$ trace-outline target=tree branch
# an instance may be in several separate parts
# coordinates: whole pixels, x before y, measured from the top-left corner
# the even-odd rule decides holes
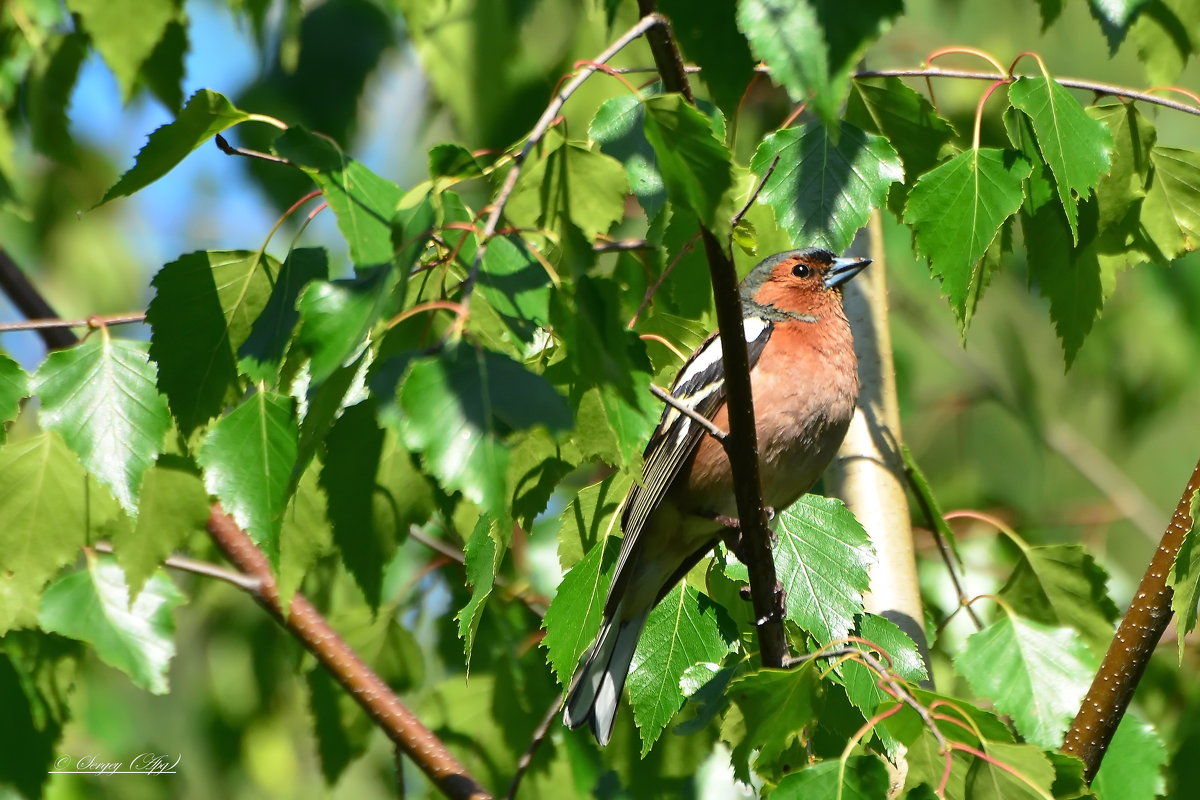
[[[1193,497],[1200,488],[1200,461],[1198,461],[1147,569],[1120,624],[1100,667],[1065,738],[1062,751],[1078,757],[1084,762],[1084,778],[1090,782],[1099,770],[1106,750],[1144,672],[1156,645],[1173,616],[1171,605],[1174,590],[1167,585],[1167,580],[1185,536],[1192,527],[1190,508]]]
[[[289,611],[282,606],[277,585],[266,557],[250,537],[215,503],[207,523],[209,532],[226,557],[245,574],[257,579],[261,585],[255,596],[261,606],[302,643],[384,731],[426,774],[440,791],[448,797],[475,800],[490,800],[491,796],[467,771],[446,748],[443,742],[421,723],[378,675],[374,673],[330,626],[311,603],[300,592],[294,595]]]
[[[659,386],[651,384],[650,391],[654,396],[704,428],[709,434],[722,443],[726,441],[728,433],[722,430],[710,420],[699,413]]]
[[[0,248],[0,288],[18,310],[27,318],[57,318],[58,314],[4,249]],[[68,329],[57,327],[41,327],[35,328],[48,349],[52,350],[70,347],[79,341],[78,337]]]
[[[764,667],[781,669],[789,656],[766,512],[762,498],[755,420],[737,274],[731,257],[712,231],[702,225],[700,231],[710,272],[722,351],[730,435],[722,442],[730,463],[742,542],[749,578],[761,660]],[[646,32],[665,90],[678,93],[694,104],[686,70],[667,23]],[[638,0],[642,14],[656,15],[654,0]]]

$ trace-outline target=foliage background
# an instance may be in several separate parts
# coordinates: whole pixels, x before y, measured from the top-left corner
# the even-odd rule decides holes
[[[1167,268],[1143,267],[1125,273],[1068,373],[1043,300],[1028,288],[1028,265],[1007,261],[975,318],[965,345],[928,269],[912,255],[908,234],[885,215],[897,366],[906,439],[946,508],[978,508],[1004,518],[1032,542],[1085,541],[1111,574],[1110,592],[1120,607],[1128,599],[1194,459],[1200,391],[1200,269],[1193,254]],[[425,74],[402,20],[421,3],[330,0],[312,5],[243,3],[188,2],[189,46],[182,97],[203,86],[221,91],[246,108],[305,123],[332,135],[357,159],[405,187],[424,177],[427,148],[449,139],[480,148],[505,147],[527,131],[574,60],[594,57],[609,40],[605,4],[560,1],[456,2],[469,20],[467,63]],[[60,749],[67,753],[164,751],[184,754],[179,777],[137,782],[57,776],[48,786],[49,797],[390,797],[393,754],[378,731],[369,735],[367,756],[350,764],[333,789],[324,788],[308,708],[309,687],[295,677],[304,657],[291,639],[234,589],[185,576],[175,578],[192,601],[180,611],[170,695],[150,696],[95,659],[84,662],[71,702],[75,712]],[[68,110],[73,143],[61,162],[39,156],[23,126],[13,129],[10,175],[23,202],[0,214],[0,240],[67,318],[145,308],[152,272],[181,253],[204,248],[257,245],[280,211],[306,190],[204,146],[166,179],[130,199],[91,209],[127,166],[148,132],[171,117],[180,95],[139,85],[128,99],[94,52],[85,61]],[[911,5],[867,56],[868,66],[916,66],[934,48],[951,44],[978,46],[1007,59],[1026,49],[1040,52],[1052,72],[1133,86],[1163,82],[1200,87],[1195,63],[1175,78],[1159,53],[1145,63],[1135,34],[1112,58],[1086,3],[1066,3],[1060,19],[1043,31],[1039,3],[989,4],[947,1]],[[492,711],[470,734],[500,752],[519,751],[528,735],[507,725],[503,674],[489,672],[490,637],[503,626],[481,628],[471,682],[462,681],[460,644],[448,628],[450,613],[467,602],[461,571],[409,540],[386,570],[382,596],[424,595],[405,621],[414,639],[396,646],[421,665],[411,675],[391,674],[399,688],[421,688],[413,704],[435,721],[481,707]],[[1174,647],[1162,647],[1139,694],[1139,707],[1157,726],[1171,753],[1166,784],[1180,798],[1196,783],[1200,726],[1185,710],[1197,701],[1194,652],[1177,668]],[[959,523],[972,591],[994,591],[1014,555],[987,527]],[[739,158],[789,111],[780,95],[763,91],[749,98],[739,122]],[[939,110],[962,131],[968,129],[983,83],[941,80],[935,87]],[[688,780],[686,744],[668,737],[651,758],[666,788],[703,786],[707,772]],[[558,577],[552,531],[535,533],[526,556],[533,587],[548,595]],[[582,133],[600,99],[623,94],[622,86],[598,75],[566,107],[567,127]],[[1144,107],[1165,145],[1195,147],[1199,122],[1190,116]],[[927,540],[921,563],[928,597],[943,598],[938,618],[955,606]],[[44,354],[32,333],[9,333],[0,344],[32,372]],[[346,258],[330,214],[323,214],[303,237]],[[1107,464],[1121,479],[1100,487],[1080,471]],[[643,43],[618,58],[625,65],[652,63]],[[633,22],[635,10],[616,3],[616,31]],[[518,604],[496,603],[495,618],[527,614]],[[989,118],[983,141],[1001,141],[998,119]],[[956,622],[942,635],[959,638],[969,630]]]

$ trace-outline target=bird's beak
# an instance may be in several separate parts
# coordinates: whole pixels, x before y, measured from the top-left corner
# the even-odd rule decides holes
[[[851,279],[871,263],[871,259],[857,258],[835,258],[826,276],[824,282],[826,287],[833,288],[840,286]]]

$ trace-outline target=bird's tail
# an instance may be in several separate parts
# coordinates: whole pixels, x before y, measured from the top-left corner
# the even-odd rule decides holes
[[[590,726],[598,742],[603,746],[609,742],[621,694],[637,644],[648,615],[648,609],[630,619],[616,621],[620,609],[611,616],[606,616],[597,640],[577,669],[569,690],[564,715],[564,722],[570,728],[575,729],[586,724]]]

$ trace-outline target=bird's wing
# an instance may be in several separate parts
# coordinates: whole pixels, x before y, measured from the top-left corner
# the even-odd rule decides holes
[[[624,536],[610,591],[610,599],[619,596],[634,549],[644,526],[705,434],[701,426],[672,406],[667,406],[644,452],[644,483],[632,486],[623,506],[622,525]],[[704,418],[712,419],[725,399],[724,375],[721,342],[715,332],[703,342],[683,366],[671,389],[671,394],[688,405]],[[750,368],[754,367],[772,333],[773,322],[759,317],[746,317],[743,323]]]

